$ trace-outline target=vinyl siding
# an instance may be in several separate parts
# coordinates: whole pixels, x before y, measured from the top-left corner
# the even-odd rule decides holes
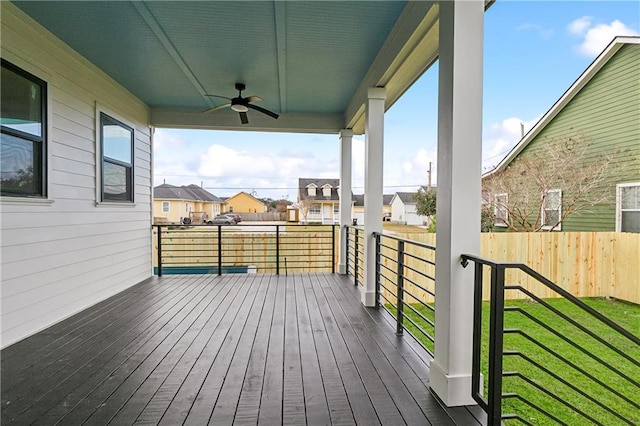
[[[610,193],[611,202],[593,207],[590,211],[569,216],[562,224],[562,231],[615,231],[616,219],[615,190],[618,183],[640,181],[640,44],[629,44],[622,47],[591,79],[575,96],[545,127],[529,144],[519,156],[524,156],[533,152],[549,139],[578,133],[585,134],[591,139],[591,144],[584,163],[601,161],[606,156],[612,157],[620,166],[611,171],[608,181],[604,184]],[[563,199],[571,195],[563,193]]]
[[[8,2],[1,2],[2,57],[46,81],[48,89],[48,203],[37,203],[4,197],[0,200],[1,220],[2,338],[0,346],[5,347],[137,283],[151,275],[151,137],[148,108],[128,92],[41,27]],[[134,156],[134,206],[96,205],[96,128],[96,104],[104,107],[135,129]]]

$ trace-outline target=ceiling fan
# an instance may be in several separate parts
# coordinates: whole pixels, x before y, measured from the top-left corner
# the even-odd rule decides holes
[[[205,95],[207,96],[220,98],[229,100],[231,102],[210,108],[204,111],[204,113],[210,113],[225,108],[229,107],[233,110],[239,113],[242,124],[247,124],[248,120],[247,113],[248,109],[253,109],[276,119],[280,116],[273,112],[259,106],[253,104],[253,102],[262,101],[260,97],[256,96],[242,97],[242,91],[245,90],[245,84],[241,83],[235,83],[235,89],[239,92],[237,97],[231,98],[225,96],[215,95]]]

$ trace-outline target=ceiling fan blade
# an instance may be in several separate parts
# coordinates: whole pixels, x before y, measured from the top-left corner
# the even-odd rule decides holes
[[[279,115],[273,112],[266,109],[249,103],[247,106],[249,108],[256,110],[273,118],[276,119],[280,116]]]
[[[231,106],[231,103],[226,103],[228,104],[224,104],[216,106],[215,106],[204,111],[202,112],[205,113],[210,113],[221,109],[226,108]]]
[[[210,94],[206,94],[203,96],[212,97],[220,98],[230,100],[232,99],[229,97],[224,96],[220,95]]]
[[[239,112],[240,117],[242,125],[243,124],[247,124],[248,122],[248,117],[246,112]]]
[[[248,102],[254,102],[263,101],[263,99],[258,96],[251,96],[244,99]]]

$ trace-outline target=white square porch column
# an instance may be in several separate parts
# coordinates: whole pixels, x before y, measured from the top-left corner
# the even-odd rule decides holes
[[[447,406],[475,404],[471,396],[473,305],[473,268],[462,268],[459,257],[464,253],[479,254],[480,246],[481,178],[483,31],[484,0],[464,1],[440,1],[438,132],[436,269],[435,300],[435,355],[430,367],[430,386]]]
[[[383,181],[383,151],[384,129],[384,113],[386,94],[385,88],[375,87],[368,89],[368,97],[365,114],[365,180],[364,209],[365,253],[364,276],[364,288],[361,297],[362,303],[366,306],[371,307],[375,306],[376,251],[374,233],[382,231]]]
[[[340,186],[339,191],[340,205],[339,212],[340,210],[339,251],[338,274],[346,274],[348,261],[347,254],[347,234],[345,226],[351,224],[352,204],[352,143],[353,131],[349,129],[342,129],[339,134],[341,147],[340,164]]]

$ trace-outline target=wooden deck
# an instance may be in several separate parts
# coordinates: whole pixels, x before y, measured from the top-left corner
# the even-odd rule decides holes
[[[150,279],[2,351],[1,355],[2,424],[107,424],[224,425],[228,424],[295,425],[324,425],[479,424],[475,417],[481,417],[478,407],[444,409],[428,390],[428,355],[409,337],[397,337],[386,313],[362,307],[350,278],[332,274],[283,275],[168,276]]]

